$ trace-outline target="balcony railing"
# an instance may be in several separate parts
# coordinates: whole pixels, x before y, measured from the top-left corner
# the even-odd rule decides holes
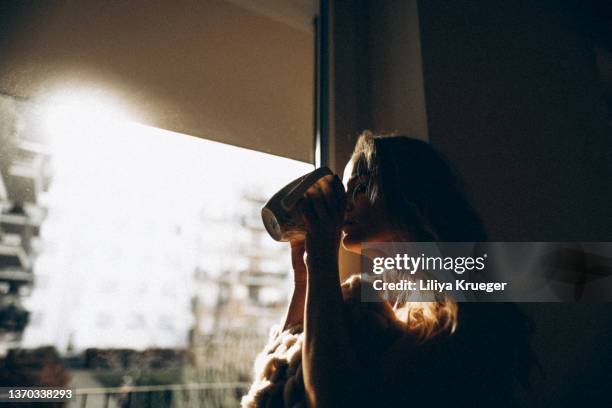
[[[108,408],[119,407],[123,408],[150,407],[218,407],[238,406],[241,395],[246,393],[250,384],[245,382],[221,382],[219,383],[199,383],[143,386],[128,386],[109,388],[80,388],[75,390],[75,398],[70,402],[69,407],[92,408]]]

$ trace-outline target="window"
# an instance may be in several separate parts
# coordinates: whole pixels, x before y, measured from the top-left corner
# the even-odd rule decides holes
[[[73,1],[51,6],[44,2],[15,2],[3,8],[2,20],[10,21],[0,40],[0,53],[4,58],[0,73],[0,141],[0,305],[7,322],[0,322],[0,360],[11,348],[21,347],[35,359],[57,362],[72,374],[72,386],[85,381],[103,392],[75,401],[80,407],[104,404],[105,391],[113,387],[168,386],[153,396],[131,387],[131,394],[110,394],[111,404],[138,406],[161,398],[165,407],[198,400],[201,406],[233,406],[250,379],[253,358],[267,338],[269,327],[280,320],[289,292],[289,246],[274,242],[264,230],[258,212],[269,196],[291,180],[311,170],[313,122],[314,18],[315,2],[237,1],[189,1],[189,7],[179,7],[169,1],[103,3]],[[198,384],[203,389],[188,390],[184,383]]]
[[[22,291],[24,314],[33,311],[29,325],[25,323],[20,346],[29,349],[52,346],[62,359],[72,358],[70,365],[85,370],[91,369],[100,387],[120,386],[127,375],[143,386],[159,376],[165,384],[229,382],[247,384],[253,359],[267,338],[270,327],[280,321],[290,293],[290,258],[287,244],[274,242],[265,232],[259,213],[267,198],[287,182],[313,169],[311,164],[167,131],[121,119],[108,121],[108,117],[90,117],[90,122],[72,121],[69,115],[48,120],[44,126],[45,156],[49,162],[44,176],[50,178],[47,190],[37,190],[37,201],[27,204],[30,209],[38,205],[46,214],[39,225],[37,256],[30,256],[31,268],[25,272],[36,278],[29,296]],[[161,359],[163,353],[172,353],[171,363],[153,366],[149,361]],[[237,390],[219,389],[221,394],[237,395]],[[133,357],[118,356],[119,350],[129,350]],[[101,366],[108,370],[103,376],[94,371]],[[25,263],[17,255],[12,264]],[[27,239],[14,244],[27,247]],[[182,358],[186,355],[196,356],[192,360]]]

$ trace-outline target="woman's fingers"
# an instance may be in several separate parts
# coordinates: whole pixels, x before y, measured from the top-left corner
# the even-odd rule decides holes
[[[314,185],[306,192],[307,201],[311,202],[316,215],[317,220],[322,220],[327,219],[328,216],[325,201],[322,193],[319,189],[318,186]]]
[[[306,216],[312,222],[318,222],[322,220],[332,220],[337,221],[343,218],[346,203],[346,199],[343,185],[337,176],[328,175],[322,178],[309,188],[304,195],[305,199],[303,204],[306,212]]]
[[[319,193],[321,197],[326,210],[326,217],[333,216],[336,214],[335,208],[336,210],[337,206],[335,199],[329,180],[332,176],[326,176],[315,183],[314,187],[317,188]]]
[[[326,206],[328,211],[328,215],[334,217],[343,216],[345,209],[346,200],[345,195],[344,188],[338,176],[334,175],[329,175],[316,182],[325,199]]]
[[[299,202],[301,212],[303,216],[304,220],[307,224],[312,224],[317,222],[317,216],[312,199],[308,196],[308,192],[304,194],[304,199]]]

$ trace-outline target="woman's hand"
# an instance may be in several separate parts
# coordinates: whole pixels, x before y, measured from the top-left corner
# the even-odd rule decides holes
[[[303,216],[306,227],[306,234],[305,247],[307,255],[307,264],[310,265],[313,260],[337,260],[337,256],[340,242],[346,204],[346,196],[343,185],[337,175],[329,175],[322,178],[307,190],[301,203]]]

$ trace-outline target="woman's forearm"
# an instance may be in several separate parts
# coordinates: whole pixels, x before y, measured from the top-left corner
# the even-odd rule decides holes
[[[305,342],[303,349],[303,371],[307,397],[310,406],[323,407],[340,407],[357,405],[363,401],[360,394],[363,390],[363,373],[350,340],[348,323],[344,308],[336,258],[309,262],[309,269],[304,322]]]
[[[307,280],[307,269],[304,260],[305,246],[305,242],[302,238],[301,240],[294,240],[290,241],[291,253],[291,261],[293,272],[293,291],[287,312],[282,326],[282,330],[286,330],[292,326],[303,323]]]
[[[282,330],[285,330],[297,324],[303,323],[304,311],[305,307],[306,287],[306,282],[295,282],[294,287],[290,303],[282,325]]]

